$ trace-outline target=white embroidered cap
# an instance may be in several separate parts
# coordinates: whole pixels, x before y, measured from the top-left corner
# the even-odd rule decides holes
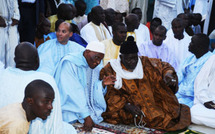
[[[93,41],[89,43],[88,44],[86,48],[86,50],[88,50],[101,53],[105,54],[105,45],[102,43],[97,41]]]

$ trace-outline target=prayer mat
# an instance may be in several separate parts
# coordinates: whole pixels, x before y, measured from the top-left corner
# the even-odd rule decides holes
[[[134,126],[126,125],[115,125],[103,122],[99,124],[94,126],[94,127],[91,133],[87,132],[89,133],[84,132],[81,128],[83,125],[79,123],[72,124],[75,128],[76,129],[78,134],[163,134],[166,132],[157,130],[144,127],[145,128],[138,128]]]
[[[151,129],[146,127],[142,128],[138,128],[133,125],[115,125],[103,122],[101,124],[95,125],[92,131],[93,132],[88,132],[88,133],[82,130],[83,124],[78,123],[72,124],[75,128],[76,129],[78,134],[204,134],[200,132],[188,129],[181,130],[173,132],[167,132],[159,130]]]

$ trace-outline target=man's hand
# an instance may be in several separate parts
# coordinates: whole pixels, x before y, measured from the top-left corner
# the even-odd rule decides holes
[[[113,75],[109,75],[111,76],[105,76],[103,77],[102,86],[104,87],[108,85],[114,85],[116,80],[116,77]]]
[[[206,108],[211,109],[215,109],[215,104],[211,101],[207,102],[205,102],[204,105]]]
[[[88,132],[92,132],[91,131],[94,125],[94,123],[90,116],[89,116],[84,119],[84,121],[85,119],[83,129]]]
[[[13,26],[18,25],[19,21],[15,19],[12,19],[12,23],[11,26]]]
[[[170,70],[166,72],[163,79],[167,86],[169,86],[172,90],[176,88],[174,87],[176,87],[178,83],[177,82],[177,76],[175,72],[171,70]],[[178,91],[173,91],[175,93]]]
[[[141,109],[138,107],[129,103],[127,103],[124,107],[125,110],[129,112],[135,117],[139,116],[137,115],[141,116],[142,114]]]
[[[6,27],[6,24],[4,19],[0,16],[0,27]]]

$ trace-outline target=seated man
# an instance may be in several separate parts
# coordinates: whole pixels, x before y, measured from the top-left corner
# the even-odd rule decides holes
[[[192,27],[194,34],[202,33],[201,30],[202,30],[200,24],[201,26],[202,15],[199,13],[193,13],[192,16],[193,16],[191,21],[192,23]]]
[[[99,80],[99,72],[102,67],[102,63],[100,63],[104,56],[105,50],[105,45],[99,42],[92,42],[87,45],[85,52],[81,51],[76,53],[71,53],[65,56],[61,61],[56,70],[55,79],[57,83],[61,97],[61,103],[63,118],[64,121],[68,122],[73,123],[77,121],[84,123],[84,131],[91,131],[92,127],[93,127],[94,123],[99,123],[104,119],[100,116],[106,109],[106,104],[104,99],[104,95],[105,91],[104,86],[110,84],[114,84],[115,78],[110,76],[104,77],[104,80],[102,81]]]
[[[160,25],[162,25],[162,22],[160,18],[155,17],[155,18],[152,19],[150,23],[149,21],[146,25],[148,27],[150,34],[150,40],[152,40],[152,35],[155,29]]]
[[[140,21],[138,16],[135,14],[132,13],[128,15],[125,18],[125,23],[127,26],[127,37],[132,35],[137,43],[138,48],[143,42],[148,41],[150,40],[150,36],[149,35],[148,30],[147,28],[147,32],[140,30],[138,30],[139,24],[140,26]]]
[[[72,35],[73,34],[72,30],[72,26],[69,23],[65,22],[61,22],[56,32],[57,38],[58,39],[54,39],[47,41],[39,46],[38,49],[39,56],[40,60],[40,66],[38,70],[39,71],[47,73],[53,76],[57,63],[59,62],[61,58],[65,56],[67,54],[73,52],[78,52],[85,49],[83,47],[76,43],[72,41],[69,41],[69,39]]]
[[[50,20],[51,24],[50,32],[54,32],[55,30],[55,24],[58,19],[61,19],[69,23],[72,23],[71,19],[72,20],[75,16],[73,10],[75,9],[73,9],[74,7],[69,4],[62,3],[58,6],[57,13],[58,14],[50,16],[48,19]]]
[[[172,22],[172,31],[174,31],[169,33],[169,35],[167,31],[167,37],[164,41],[168,46],[175,54],[176,59],[178,64],[179,67],[185,59],[192,54],[188,51],[189,42],[190,44],[191,40],[191,37],[187,34],[184,31],[184,21],[180,18],[175,18]],[[175,70],[178,71],[178,69]]]
[[[52,103],[54,99],[54,91],[52,87],[49,84],[42,80],[34,80],[27,85],[25,89],[25,96],[22,103],[19,103],[11,104],[0,109],[0,133],[3,134],[27,134],[29,130],[30,122],[36,118],[37,117],[41,118],[42,120],[46,120],[49,115],[50,115],[51,111],[53,108]]]
[[[113,39],[112,37],[112,39],[108,39],[101,42],[105,45],[105,53],[103,61],[103,65],[106,65],[109,61],[109,60],[113,59],[117,59],[117,58],[119,54],[120,45],[125,41],[126,37],[127,30],[125,24],[120,22],[116,23],[112,26]]]
[[[87,43],[79,34],[73,32],[72,36],[68,39],[71,41],[73,41],[84,47],[86,47]],[[55,31],[57,31],[60,24],[64,22],[64,20],[60,19],[56,21],[55,26]],[[52,32],[48,34],[48,36],[50,39],[54,39],[57,38],[56,33],[57,32]],[[73,26],[72,27],[73,29]]]
[[[92,8],[91,13],[91,20],[92,18],[91,22],[90,22],[83,27],[80,32],[82,39],[83,37],[85,41],[89,43],[89,42],[94,41],[102,41],[108,39],[112,38],[111,37],[110,33],[106,27],[102,24],[105,20],[105,16],[103,8],[100,6],[96,6]]]
[[[101,70],[100,75],[100,79],[106,76],[112,75],[116,76],[117,81],[116,81],[114,86],[111,85],[107,86],[107,92],[105,98],[107,105],[107,109],[105,113],[103,113],[104,121],[114,124],[122,123],[125,124],[129,124],[133,123],[138,124],[145,121],[147,127],[158,129],[162,129],[168,131],[173,131],[186,128],[190,123],[190,111],[188,106],[179,104],[175,95],[174,94],[177,90],[177,76],[172,66],[166,62],[162,62],[158,59],[151,59],[147,57],[138,57],[138,49],[134,41],[133,37],[128,37],[127,41],[121,45],[120,52],[121,53],[120,58],[112,60]],[[138,121],[139,123],[135,122]]]
[[[151,40],[150,39],[150,35],[149,30],[145,25],[140,22],[142,18],[142,12],[140,8],[136,8],[132,9],[131,13],[133,13],[137,15],[139,20],[139,27],[136,29],[138,33],[139,32],[141,36],[142,34],[142,38],[145,38],[142,40],[147,41]]]
[[[162,60],[162,61],[170,63],[176,70],[177,66],[177,62],[175,58],[175,56],[172,50],[164,43],[163,44],[163,40],[165,40],[166,36],[166,32],[167,32],[166,28],[164,26],[160,25],[155,29],[153,33],[153,37],[150,41],[142,43],[139,48],[139,52],[138,55],[142,56],[146,56],[150,58],[157,58]]]
[[[209,45],[209,38],[204,34],[197,34],[192,37],[191,42],[189,46],[189,51],[194,54],[186,58],[179,69],[178,74],[177,72],[179,83],[179,90],[176,95],[180,103],[188,105],[190,107],[194,106],[193,105],[194,95],[194,81],[197,75],[206,61],[210,58],[209,57],[213,55],[212,52],[208,51]]]
[[[47,18],[44,18],[40,24],[38,24],[35,36],[34,44],[36,47],[37,48],[43,43],[48,40],[50,40],[50,37],[48,35],[50,32],[51,23],[50,22]]]
[[[86,3],[82,0],[79,0],[75,2],[75,6],[77,10],[77,12],[75,18],[73,19],[75,23],[76,23],[80,31],[82,28],[83,27],[88,23],[87,19],[87,15],[85,15],[85,12],[87,7]]]
[[[194,104],[191,108],[191,121],[196,124],[203,125],[204,125],[215,128],[215,116],[214,118],[215,112],[215,89],[214,91],[215,85],[215,55],[212,55],[204,65],[197,76],[195,80],[194,87]]]
[[[71,125],[67,123],[63,122],[60,104],[60,98],[58,89],[54,79],[51,76],[41,72],[36,72],[37,69],[39,65],[39,61],[37,49],[30,43],[26,42],[23,42],[18,45],[15,50],[15,57],[14,59],[16,64],[16,68],[9,67],[5,69],[0,69],[0,103],[0,108],[10,104],[15,103],[22,102],[22,101],[24,97],[24,90],[27,85],[28,84],[32,81],[38,79],[40,79],[50,84],[54,90],[55,94],[55,99],[53,103],[53,108],[52,112],[50,116],[46,121],[42,121],[41,119],[37,118],[33,121],[32,122],[30,126],[29,134],[59,134],[66,133],[70,134],[71,132],[76,133],[76,132],[72,125]]]
[[[112,37],[113,37],[112,32],[112,26],[116,23],[114,17],[115,19],[116,11],[115,13],[114,9],[110,8],[108,8],[104,10],[105,12],[105,23],[108,25],[105,27],[108,27],[108,31],[109,30]]]

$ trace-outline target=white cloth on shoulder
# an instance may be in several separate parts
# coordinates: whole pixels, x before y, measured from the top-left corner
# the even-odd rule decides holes
[[[139,57],[138,56],[138,61],[137,65],[133,71],[131,72],[130,72],[126,70],[122,69],[120,57],[116,58],[118,59],[114,59],[110,60],[110,64],[115,72],[116,72],[116,79],[115,83],[114,88],[119,89],[122,87],[122,78],[127,79],[142,79],[144,74],[143,75],[143,70],[142,63]]]

